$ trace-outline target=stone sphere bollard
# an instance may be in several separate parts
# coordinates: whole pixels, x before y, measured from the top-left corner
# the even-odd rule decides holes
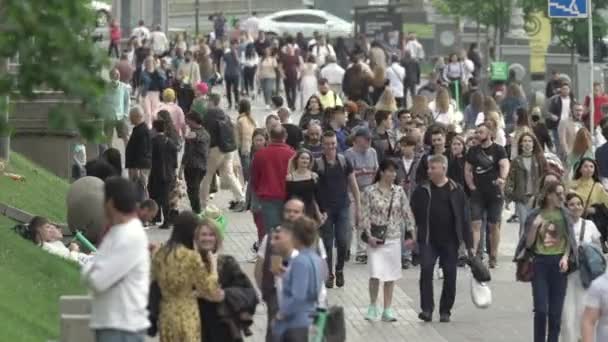
[[[104,193],[104,183],[100,178],[88,176],[79,179],[73,183],[71,185],[67,195],[67,216],[69,228],[72,232],[81,231],[88,240],[94,244],[98,244],[104,225],[104,209],[103,205]]]

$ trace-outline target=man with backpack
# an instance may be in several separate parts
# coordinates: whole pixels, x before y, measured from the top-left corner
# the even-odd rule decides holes
[[[235,211],[240,212],[245,210],[244,196],[241,183],[234,173],[231,159],[231,155],[237,148],[236,144],[234,126],[229,116],[219,107],[221,98],[218,94],[209,94],[209,108],[203,119],[203,126],[209,134],[210,138],[209,152],[207,162],[207,171],[202,183],[201,195],[201,205],[203,212],[206,207],[209,198],[210,188],[213,179],[218,171],[222,179],[233,193],[235,205],[232,209]]]
[[[329,275],[325,285],[329,288],[333,288],[335,280],[336,286],[343,287],[345,282],[343,272],[344,264],[347,256],[349,236],[352,232],[349,217],[350,200],[348,194],[349,189],[354,197],[355,223],[359,221],[360,205],[360,195],[354,171],[350,162],[342,155],[337,153],[337,141],[336,134],[332,129],[324,133],[322,138],[323,152],[322,156],[315,161],[315,171],[319,177],[318,193],[317,198],[321,213],[325,217],[325,221],[321,228],[320,234],[323,240],[326,250]],[[337,250],[337,259],[334,274],[333,261],[333,253],[334,239]]]

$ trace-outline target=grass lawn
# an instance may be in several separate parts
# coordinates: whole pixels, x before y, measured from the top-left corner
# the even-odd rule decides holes
[[[40,215],[45,216],[55,222],[66,223],[66,197],[69,185],[66,181],[58,177],[38,166],[19,154],[11,152],[11,159],[6,171],[9,172],[19,174],[25,177],[25,182],[21,182],[15,181],[7,177],[0,177],[0,202],[26,211],[34,215]]]
[[[0,284],[0,328],[2,341],[37,342],[46,341],[50,339],[59,339],[59,323],[58,300],[61,295],[68,294],[82,294],[86,292],[80,281],[78,266],[74,264],[49,254],[12,232],[11,227],[15,224],[4,216],[0,216],[0,273],[2,277]]]

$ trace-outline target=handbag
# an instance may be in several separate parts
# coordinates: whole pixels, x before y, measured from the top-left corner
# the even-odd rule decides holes
[[[388,228],[388,224],[384,225],[379,225],[371,224],[370,231],[371,236],[378,240],[378,244],[384,244],[386,239],[386,235]],[[387,222],[390,222],[390,219],[392,211],[394,196],[394,192],[395,191],[391,190],[391,197],[389,205],[387,218]],[[364,243],[368,243],[369,239],[366,231],[361,233],[361,239]]]
[[[518,260],[516,264],[516,280],[520,282],[531,282],[534,276],[534,265],[533,267],[534,260],[534,256],[530,253],[526,251],[526,256]]]
[[[579,263],[578,268],[581,281],[583,288],[587,289],[595,279],[605,273],[606,269],[606,262],[601,249],[592,244],[583,242],[584,237],[586,220],[583,219],[581,230],[579,237],[579,244],[578,249]]]

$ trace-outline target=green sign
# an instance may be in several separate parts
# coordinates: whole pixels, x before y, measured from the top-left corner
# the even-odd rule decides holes
[[[507,62],[493,62],[490,67],[491,73],[490,79],[493,81],[505,81],[508,79],[508,75],[509,71]]]
[[[402,27],[403,33],[416,33],[417,38],[424,39],[434,39],[434,26],[429,24],[425,24],[411,23],[406,24],[404,23]]]

